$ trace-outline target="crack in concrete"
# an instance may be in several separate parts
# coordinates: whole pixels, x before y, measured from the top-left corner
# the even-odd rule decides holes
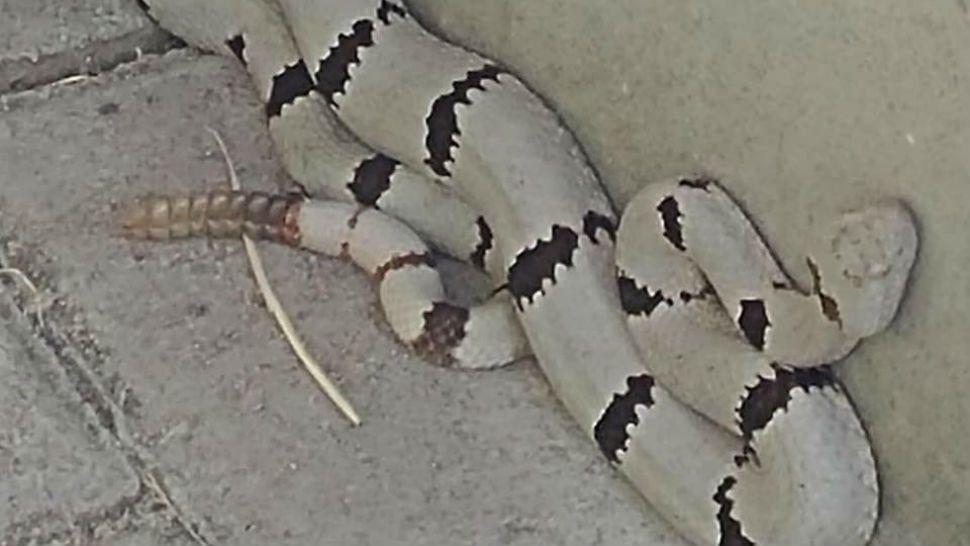
[[[129,434],[124,411],[111,397],[109,388],[101,383],[95,370],[104,363],[104,353],[89,334],[79,341],[70,330],[59,325],[77,323],[70,316],[76,314],[69,308],[63,295],[57,293],[52,282],[44,282],[43,287],[55,297],[57,302],[42,324],[29,320],[33,334],[53,353],[55,363],[62,369],[68,382],[82,401],[93,413],[98,426],[110,436],[139,479],[139,489],[137,493],[93,514],[81,515],[63,527],[69,531],[55,530],[50,533],[84,534],[85,529],[93,529],[124,517],[130,508],[142,502],[150,503],[167,511],[169,518],[197,543],[206,546],[210,544],[200,530],[199,518],[193,516],[191,511],[177,503],[165,485],[153,455]],[[32,278],[51,278],[46,273],[37,273],[39,269],[24,255],[12,259],[8,252],[11,239],[5,236],[0,239],[0,267],[15,267],[29,273]],[[14,523],[0,534],[0,546],[17,545],[26,538],[30,544],[36,541],[29,518],[28,522]],[[20,296],[10,299],[19,314],[30,317],[29,303]],[[16,529],[25,529],[32,534],[23,535]],[[56,540],[60,536],[51,536],[50,541]]]
[[[184,42],[154,25],[150,25],[110,39],[94,41],[81,47],[43,55],[34,60],[27,58],[0,59],[0,94],[19,92],[44,86],[67,78],[79,76],[92,76],[109,71],[123,64],[134,61],[146,54],[161,54],[171,50],[186,47]]]

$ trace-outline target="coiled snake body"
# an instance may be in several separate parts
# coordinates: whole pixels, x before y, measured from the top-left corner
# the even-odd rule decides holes
[[[241,60],[265,104],[271,136],[287,170],[314,198],[219,191],[184,197],[149,196],[131,207],[123,222],[129,236],[162,239],[199,234],[234,237],[241,233],[352,259],[376,277],[386,317],[400,340],[450,366],[487,369],[532,353],[563,404],[607,457],[684,536],[699,545],[861,545],[869,542],[878,514],[877,475],[868,440],[844,392],[825,365],[848,353],[861,339],[883,330],[895,315],[918,244],[912,218],[900,203],[888,199],[841,216],[807,259],[814,286],[800,290],[782,270],[750,222],[715,179],[689,175],[647,185],[625,209],[621,222],[571,133],[523,82],[493,61],[438,39],[419,25],[401,2],[392,0],[146,0],[143,6],[154,20],[195,46]],[[489,301],[469,309],[447,302],[425,242],[487,270],[501,287]]]

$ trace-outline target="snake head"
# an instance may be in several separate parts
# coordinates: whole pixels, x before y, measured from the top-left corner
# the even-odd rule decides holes
[[[837,302],[845,333],[859,339],[870,336],[886,328],[895,315],[903,295],[916,254],[918,239],[915,223],[911,212],[899,201],[888,200],[843,214],[832,225],[824,240],[828,246],[818,256],[822,290]]]

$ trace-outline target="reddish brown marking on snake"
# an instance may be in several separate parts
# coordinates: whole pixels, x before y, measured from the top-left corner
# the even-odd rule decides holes
[[[392,271],[411,266],[423,266],[434,267],[434,261],[428,252],[411,252],[406,254],[394,256],[378,267],[374,274],[378,281],[382,281],[387,274]]]
[[[467,308],[443,302],[435,302],[430,310],[423,314],[424,322],[422,332],[412,344],[416,352],[430,360],[435,364],[448,367],[454,364],[454,360],[449,351],[457,346],[464,338],[466,334],[466,327],[470,314]]]

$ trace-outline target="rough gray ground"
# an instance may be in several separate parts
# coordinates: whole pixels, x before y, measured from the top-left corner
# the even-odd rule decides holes
[[[3,263],[21,268],[44,287],[48,305],[43,326],[28,316],[29,302],[8,282],[0,290],[0,544],[307,544],[683,544],[605,464],[558,404],[531,363],[491,373],[467,374],[436,370],[400,349],[382,322],[370,283],[350,265],[267,246],[264,254],[277,289],[317,354],[364,414],[365,426],[352,430],[300,370],[257,297],[238,243],[134,244],[111,236],[112,203],[147,191],[212,187],[224,181],[223,166],[203,126],[210,125],[225,135],[246,186],[270,188],[284,180],[247,81],[234,64],[184,50],[140,60],[84,81],[18,87],[2,80],[24,54],[59,60],[85,48],[114,49],[106,59],[125,60],[133,39],[158,40],[130,2],[97,0],[75,3],[17,0],[0,4],[0,231]],[[753,1],[614,1],[412,2],[432,25],[513,67],[557,107],[582,142],[620,205],[644,182],[691,169],[714,172],[741,199],[787,262],[797,266],[805,237],[840,208],[885,193],[905,197],[919,217],[923,244],[911,290],[895,326],[848,358],[840,369],[875,443],[885,495],[877,546],[970,544],[970,401],[970,340],[967,335],[970,251],[970,18],[960,1],[857,3],[828,1],[782,8]]]
[[[81,48],[93,42],[119,37],[126,33],[148,25],[135,3],[128,0],[75,0],[71,2],[60,2],[29,0],[6,0],[0,7],[0,17],[3,21],[3,32],[0,36],[0,58],[11,58],[24,57],[36,59],[43,55]]]

